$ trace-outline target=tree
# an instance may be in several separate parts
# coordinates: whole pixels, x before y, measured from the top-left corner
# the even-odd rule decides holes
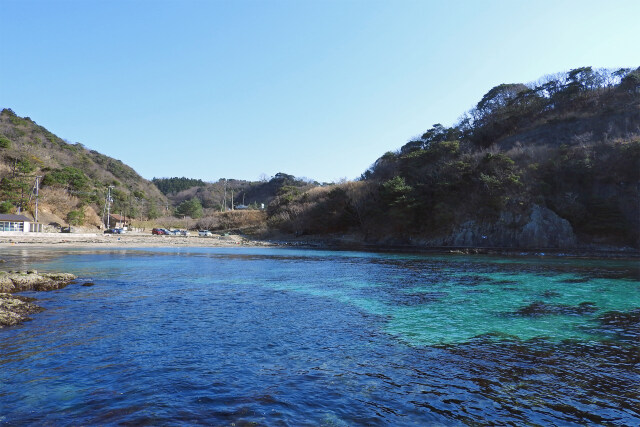
[[[201,187],[206,185],[202,180],[198,179],[194,179],[183,177],[174,177],[172,178],[153,178],[152,181],[160,191],[164,194],[176,193],[196,186]]]
[[[11,147],[11,141],[5,136],[1,134],[0,135],[0,149],[7,149]]]
[[[152,220],[157,218],[161,215],[157,207],[156,202],[153,198],[149,202],[149,204],[147,212],[147,217]]]
[[[188,216],[192,218],[199,218],[203,216],[203,209],[200,200],[195,197],[194,198],[182,202],[178,207],[176,211],[177,215],[184,215]]]
[[[640,66],[638,68],[632,71],[627,73],[622,79],[620,84],[620,88],[625,91],[633,93],[637,93],[640,89]]]
[[[387,205],[391,207],[406,207],[411,205],[412,200],[410,195],[413,190],[413,188],[406,183],[404,177],[396,176],[395,177],[387,181],[382,184],[382,196]]]
[[[84,210],[81,208],[77,210],[73,210],[68,213],[66,219],[67,219],[67,223],[70,225],[76,226],[83,225],[85,218]]]
[[[63,168],[52,171],[46,174],[42,182],[43,185],[48,186],[52,186],[56,185],[61,186],[65,186],[70,189],[77,190],[83,190],[89,183],[89,178],[79,169],[72,167],[65,167]]]
[[[4,214],[11,213],[13,210],[13,204],[8,201],[2,201],[4,202],[0,202],[0,213]]]
[[[509,101],[515,98],[520,92],[528,90],[528,87],[523,84],[501,84],[493,88],[483,96],[476,106],[476,110],[479,116],[478,119],[483,119],[493,115],[508,105]]]
[[[565,89],[566,93],[572,94],[592,89],[597,86],[597,76],[591,67],[582,67],[576,69],[570,70],[567,75],[567,83]]]
[[[28,158],[24,157],[16,162],[14,172],[14,174],[16,169],[19,174],[25,175],[28,174],[32,172],[36,169],[36,165],[31,162]]]

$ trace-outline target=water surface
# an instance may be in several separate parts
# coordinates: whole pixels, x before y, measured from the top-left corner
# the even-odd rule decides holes
[[[4,255],[6,269],[32,268],[72,272],[81,277],[77,284],[50,293],[27,293],[48,309],[24,325],[0,330],[0,424],[176,424],[353,425],[505,424],[572,425],[596,424],[639,425],[638,321],[640,314],[639,270],[637,261],[383,254],[279,249],[211,248],[125,250],[57,250],[15,249]],[[79,286],[88,280],[96,286]]]

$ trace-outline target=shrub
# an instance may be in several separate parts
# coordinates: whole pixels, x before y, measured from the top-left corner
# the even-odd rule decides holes
[[[11,213],[13,210],[13,204],[8,201],[2,201],[4,202],[0,202],[0,213],[4,214]]]
[[[68,223],[68,224],[76,226],[83,225],[85,219],[85,215],[83,210],[81,209],[77,209],[79,210],[73,210],[68,213],[66,219]]]
[[[50,186],[58,185],[59,186],[66,185],[75,190],[79,190],[85,188],[89,182],[88,178],[81,170],[71,167],[64,167],[64,168],[52,171],[45,176],[42,183],[43,185]]]
[[[36,169],[36,165],[29,160],[27,157],[20,159],[17,163],[17,170],[22,174],[28,174],[32,172]]]
[[[264,212],[253,210],[243,211],[235,210],[237,211],[217,212],[212,215],[201,218],[196,224],[196,227],[200,229],[217,230],[239,229],[242,228],[255,227],[263,225],[266,221],[266,216]]]
[[[0,135],[0,148],[3,149],[7,149],[11,147],[11,141],[5,136],[1,134]]]

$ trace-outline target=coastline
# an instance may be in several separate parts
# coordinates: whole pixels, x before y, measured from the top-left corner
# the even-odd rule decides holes
[[[89,234],[37,233],[25,234],[20,235],[0,236],[0,248],[25,247],[67,247],[71,248],[130,247],[235,247],[243,246],[256,247],[278,246],[277,244],[266,241],[256,240],[235,234],[221,235],[215,235],[206,237],[194,236],[176,236],[154,235],[146,233],[129,233],[120,235],[104,234]]]
[[[289,238],[281,236],[270,240],[275,246],[300,248],[308,249],[358,251],[371,252],[439,254],[464,255],[528,256],[543,256],[554,257],[624,259],[635,260],[640,259],[640,250],[629,247],[616,247],[604,245],[585,245],[572,248],[526,248],[500,247],[428,246],[416,244],[409,244],[396,242],[392,243],[372,243],[349,236],[327,236],[303,238]]]
[[[196,235],[182,236],[151,235],[147,233],[134,232],[120,235],[90,233],[82,234],[45,233],[0,235],[0,248],[48,248],[52,247],[75,248],[159,248],[182,247],[270,247],[329,250],[376,252],[469,255],[523,256],[537,256],[583,258],[640,259],[640,251],[634,248],[597,245],[580,246],[575,248],[532,248],[425,246],[413,244],[391,243],[370,243],[353,236],[308,236],[304,237],[272,236],[261,239],[239,234],[216,234],[206,237]]]

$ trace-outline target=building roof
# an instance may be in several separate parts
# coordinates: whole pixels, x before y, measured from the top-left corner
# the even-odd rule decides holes
[[[118,221],[123,221],[126,219],[122,216],[117,214],[110,214],[110,217]]]
[[[16,221],[21,222],[19,221],[26,222],[31,222],[32,220],[22,215],[10,214],[0,214],[0,221]]]

